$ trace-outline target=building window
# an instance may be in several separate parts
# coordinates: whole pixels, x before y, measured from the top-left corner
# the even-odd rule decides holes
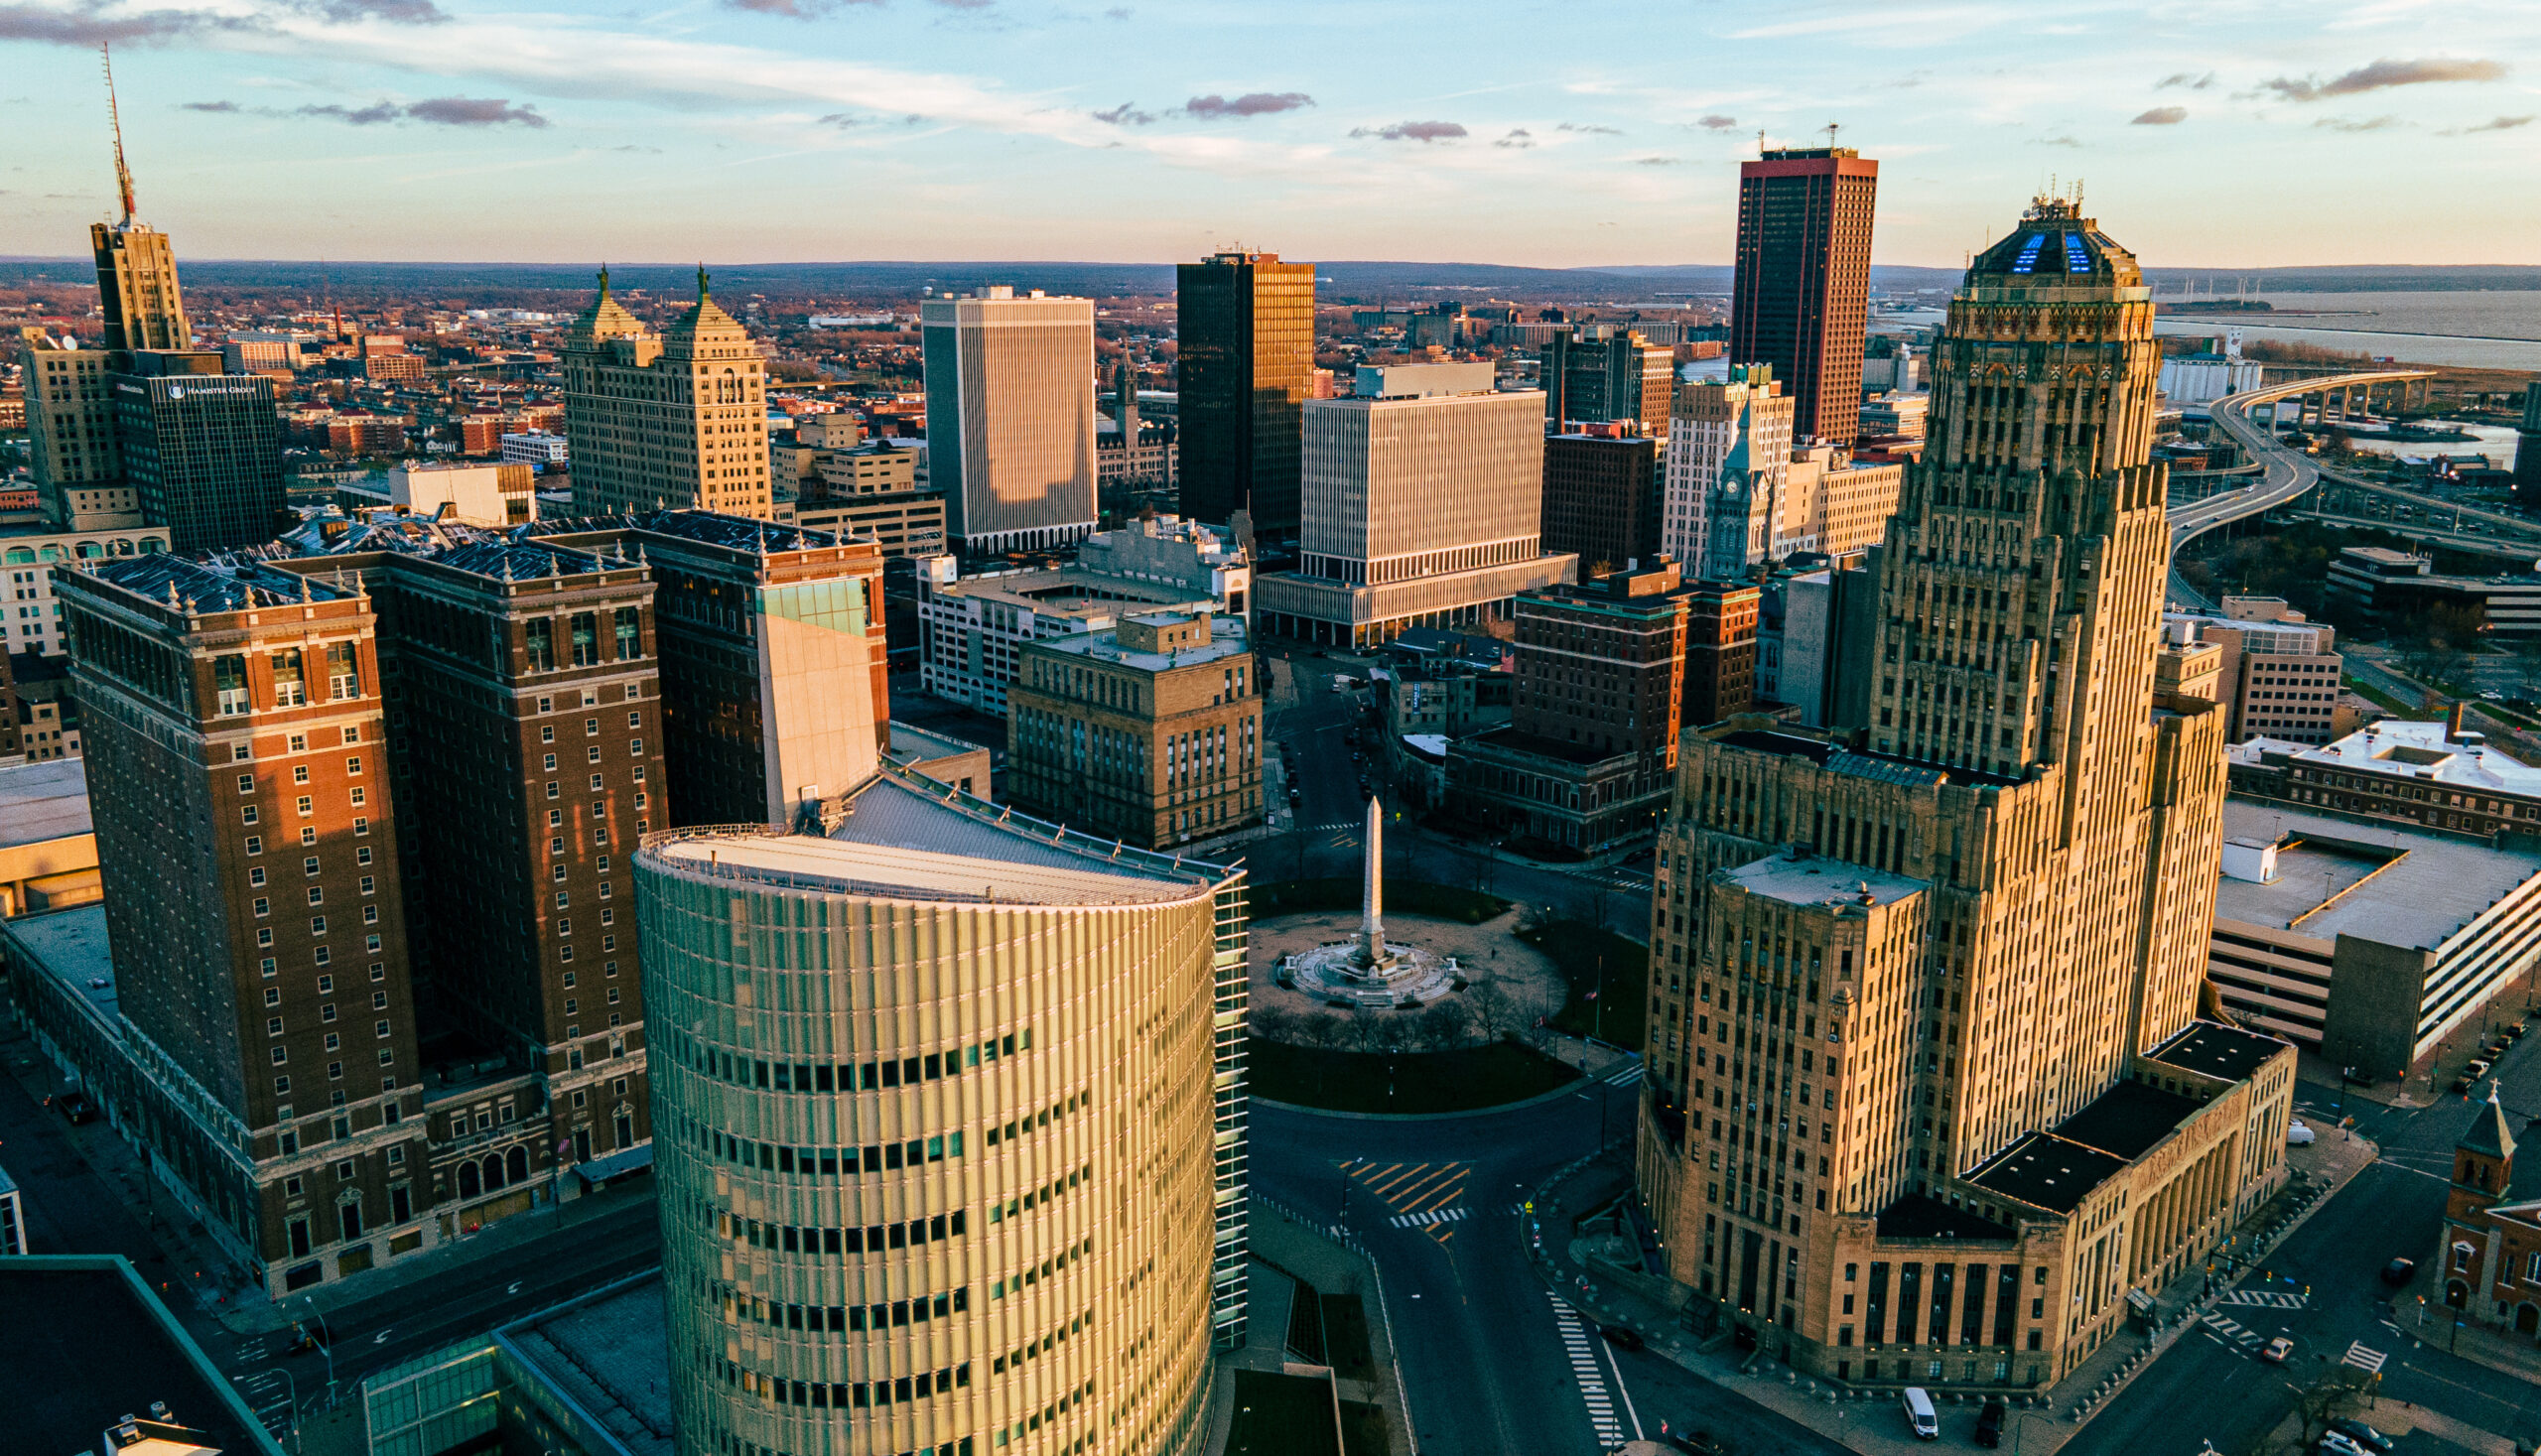
[[[253,826],[259,822],[258,806],[252,805],[242,807],[242,824]]]
[[[274,706],[279,709],[305,706],[307,699],[303,674],[303,661],[300,649],[288,649],[270,655],[274,687]]]
[[[309,857],[304,860],[304,874],[308,877],[316,877],[321,871],[321,860],[316,857]]]
[[[326,652],[331,700],[354,699],[361,696],[360,680],[355,644],[346,642],[327,645]]]
[[[596,665],[600,662],[600,651],[597,618],[594,613],[574,613],[570,618],[571,661],[574,667]]]
[[[552,618],[531,618],[525,625],[525,653],[529,671],[552,671],[555,667]]]
[[[614,627],[616,659],[620,661],[632,660],[640,656],[640,618],[637,608],[617,608],[614,614]],[[628,691],[631,697],[634,690],[631,686]]]

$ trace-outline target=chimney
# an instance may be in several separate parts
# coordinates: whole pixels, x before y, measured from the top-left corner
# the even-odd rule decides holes
[[[2457,700],[2447,710],[2445,739],[2449,742],[2457,740],[2462,732],[2465,709],[2465,705]]]

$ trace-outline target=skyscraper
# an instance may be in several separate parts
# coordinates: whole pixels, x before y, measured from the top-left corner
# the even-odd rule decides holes
[[[1228,251],[1177,267],[1178,441],[1182,514],[1222,525],[1238,510],[1251,510],[1257,531],[1285,532],[1297,527],[1302,402],[1312,390],[1314,266],[1282,260],[1274,253]]]
[[[1653,919],[1654,1086],[1642,1125],[1640,1171],[1677,1277],[1780,1360],[1841,1384],[2036,1390],[2065,1376],[2126,1316],[2128,1291],[2156,1291],[2191,1269],[2283,1181],[2293,1047],[2198,1016],[2218,857],[2224,713],[2209,701],[2155,693],[2156,634],[2168,562],[2164,468],[2149,462],[2158,359],[2151,299],[2135,260],[2068,202],[2043,199],[1967,271],[1936,352],[1934,450],[1914,466],[1881,553],[1871,724],[1861,737],[1796,731],[1764,718],[1736,718],[1685,740],[1672,819],[1661,839]]]
[[[1037,290],[1018,298],[1010,287],[997,286],[968,297],[921,302],[930,484],[945,494],[949,532],[967,553],[980,554],[1056,546],[1084,538],[1097,524],[1093,331],[1093,304],[1087,299],[1048,296]]]
[[[1735,363],[1769,363],[1797,401],[1796,433],[1804,437],[1848,444],[1857,437],[1877,165],[1848,148],[1770,149],[1758,160],[1742,164],[1728,359]]]
[[[104,329],[103,347],[108,350],[139,349],[185,350],[194,343],[183,307],[171,242],[166,234],[136,222],[133,180],[126,165],[109,65],[106,75],[121,217],[119,223],[92,223],[91,236]]]
[[[1205,1439],[1214,1344],[1241,1342],[1246,1255],[1242,1027],[1247,955],[1243,872],[1129,849],[1018,818],[894,769],[836,799],[827,835],[679,830],[650,839],[635,860],[648,994],[662,1031],[652,1062],[675,1422],[682,1456],[742,1451],[1196,1453]]]
[[[697,304],[658,336],[611,297],[603,268],[596,301],[569,329],[563,354],[566,383],[565,429],[571,454],[576,510],[589,514],[696,508],[763,519],[772,515],[763,360],[745,329],[710,299],[708,272],[699,268]]]
[[[1644,434],[1656,439],[1669,431],[1675,384],[1672,349],[1652,343],[1636,331],[1617,331],[1601,338],[1575,338],[1577,325],[1556,329],[1539,350],[1539,382],[1545,393],[1547,429],[1558,434],[1573,423],[1638,422]]]
[[[187,553],[268,542],[284,525],[285,487],[273,382],[264,376],[223,374],[219,352],[196,350],[132,350],[109,354],[117,371],[107,376],[122,469],[145,521],[167,525],[172,551]]]
[[[1542,543],[1547,551],[1577,553],[1586,576],[1652,559],[1662,553],[1662,481],[1659,441],[1630,426],[1587,427],[1591,433],[1550,434],[1543,444]]]
[[[108,368],[112,356],[104,349],[77,348],[74,340],[55,337],[31,326],[20,330],[32,463],[41,510],[55,527],[72,531],[126,529],[143,525],[138,496],[123,471]]]

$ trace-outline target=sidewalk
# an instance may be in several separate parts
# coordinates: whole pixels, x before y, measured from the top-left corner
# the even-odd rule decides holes
[[[1904,1456],[1925,1449],[1896,1418],[1888,1391],[1838,1388],[1753,1354],[1739,1355],[1724,1335],[1699,1339],[1682,1322],[1688,1291],[1662,1278],[1619,1268],[1600,1257],[1600,1239],[1563,1237],[1583,1208],[1567,1206],[1561,1191],[1593,1163],[1618,1162],[1612,1146],[1555,1174],[1534,1197],[1538,1213],[1531,1258],[1555,1294],[1602,1323],[1629,1325],[1643,1333],[1652,1351],[1724,1390],[1745,1396],[1866,1456]],[[2151,1337],[2130,1329],[2118,1335],[2043,1395],[2012,1398],[2011,1425],[2022,1427],[2021,1450],[2047,1456],[2080,1431],[2085,1420],[2173,1343],[2196,1330],[2213,1300],[2201,1269],[2182,1276],[2158,1297]],[[2215,1260],[2241,1270],[2252,1266],[2379,1152],[2371,1142],[2332,1130],[2311,1147],[2289,1149],[2288,1162],[2308,1180],[2288,1187],[2254,1213],[2229,1242],[2239,1250]],[[1957,1438],[1975,1396],[1939,1392],[1945,1437]]]
[[[1358,1293],[1365,1312],[1374,1380],[1354,1380],[1334,1372],[1335,1387],[1341,1400],[1374,1404],[1385,1410],[1392,1449],[1407,1454],[1418,1451],[1405,1417],[1399,1361],[1381,1274],[1363,1247],[1346,1229],[1312,1224],[1273,1201],[1255,1194],[1250,1200],[1249,1240],[1254,1259],[1250,1286],[1247,1346],[1230,1356],[1227,1368],[1282,1372],[1293,1359],[1285,1347],[1291,1295],[1297,1280],[1312,1286],[1320,1294]]]

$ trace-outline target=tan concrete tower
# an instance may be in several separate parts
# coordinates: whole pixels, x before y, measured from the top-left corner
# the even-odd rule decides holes
[[[119,223],[92,223],[91,236],[99,286],[105,349],[186,349],[193,338],[183,308],[171,242],[166,234],[136,222],[133,181],[125,162],[110,66],[101,46],[101,59],[106,59],[106,79],[121,215]]]
[[[566,418],[577,510],[589,514],[700,508],[764,519],[771,515],[763,358],[744,328],[711,300],[708,272],[699,268],[697,305],[657,336],[610,295],[605,267],[601,271],[599,297],[570,329],[565,347]]]

